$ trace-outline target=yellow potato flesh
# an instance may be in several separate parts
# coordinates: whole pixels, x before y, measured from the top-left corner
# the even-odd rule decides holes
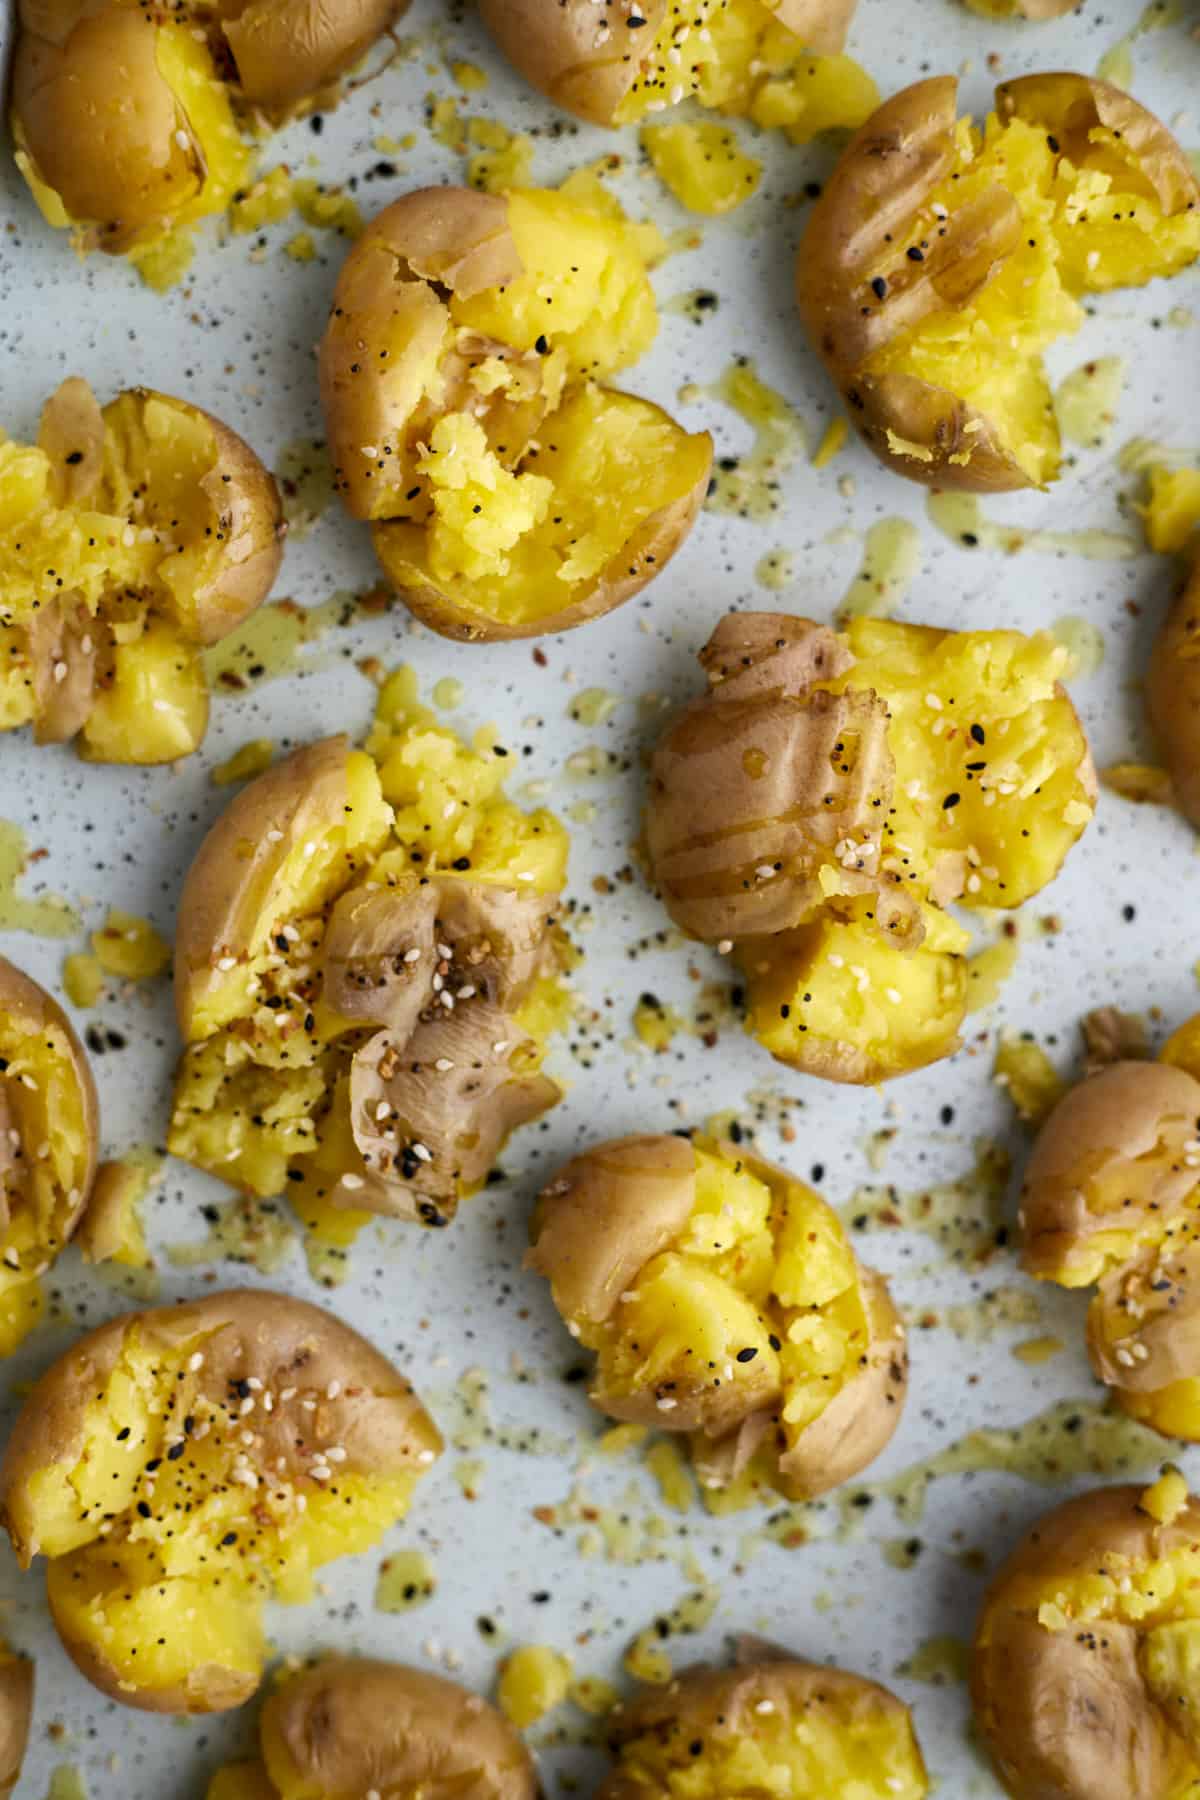
[[[415,1476],[376,1478],[357,1473],[322,1482],[303,1475],[244,1480],[233,1472],[242,1452],[239,1399],[215,1404],[198,1391],[186,1364],[204,1340],[189,1341],[168,1355],[148,1349],[133,1326],[106,1386],[87,1406],[84,1442],[75,1465],[49,1465],[30,1479],[41,1551],[50,1559],[47,1580],[50,1605],[61,1634],[102,1660],[121,1682],[144,1692],[171,1688],[209,1665],[257,1679],[266,1652],[260,1610],[268,1597],[295,1603],[310,1598],[314,1571],[335,1557],[369,1548],[406,1511]]]
[[[759,126],[783,128],[795,144],[804,143],[829,128],[856,129],[880,103],[877,87],[863,69],[846,56],[819,57],[806,53],[802,41],[775,20],[761,0],[688,0],[687,6],[668,5],[656,39],[616,115],[615,124],[631,123],[689,97],[724,113],[747,117]]]
[[[965,930],[930,901],[939,858],[961,858],[967,906],[1015,907],[1047,885],[1091,816],[1092,804],[1080,772],[1087,744],[1069,701],[1055,689],[1067,655],[1049,635],[996,632],[955,633],[873,619],[854,619],[843,636],[856,661],[843,677],[821,685],[835,691],[872,689],[886,701],[891,717],[887,733],[897,772],[879,864],[922,909],[926,938],[914,951],[887,941],[874,924],[874,901],[840,892],[838,863],[832,859],[821,877],[827,898],[820,915],[792,932],[743,943],[737,954],[747,981],[749,1028],[778,1058],[796,1063],[850,1051],[882,1078],[932,1061],[952,1047],[966,1004]]]
[[[327,1195],[353,1160],[344,1087],[352,1049],[361,1038],[361,1028],[324,1005],[311,969],[323,937],[327,913],[339,892],[365,878],[398,886],[414,881],[417,872],[450,872],[466,859],[465,877],[537,893],[558,892],[565,878],[568,839],[557,819],[547,811],[525,812],[504,797],[503,784],[512,763],[484,733],[471,749],[417,702],[413,673],[400,669],[384,684],[366,750],[349,752],[350,810],[343,822],[293,851],[273,889],[270,911],[257,917],[236,964],[196,1010],[192,1041],[180,1064],[168,1145],[172,1152],[257,1196],[285,1193],[321,1240],[345,1248],[369,1215],[333,1206]],[[569,996],[556,976],[541,980],[513,1016],[544,1052],[551,1032],[561,1029],[570,1011]]]
[[[28,129],[18,113],[13,120],[18,164],[44,217],[53,227],[77,227],[86,243],[89,227],[102,232],[119,222],[132,232],[132,244],[121,243],[154,286],[158,271],[186,265],[187,251],[162,259],[174,233],[186,244],[187,229],[201,218],[224,210],[249,178],[253,159],[236,126],[228,88],[218,77],[204,38],[183,22],[154,25],[153,64],[163,87],[154,100],[173,98],[149,128],[158,132],[151,147],[140,141],[141,120],[131,128],[129,95],[112,73],[113,51],[99,21],[85,19],[75,30],[68,50],[72,84],[59,103],[64,113],[54,131],[60,156],[77,134],[81,158],[93,168],[94,176],[77,195],[57,192],[55,179],[68,188],[70,177],[39,168],[36,151],[46,127]],[[147,150],[151,148],[157,164],[151,168]]]
[[[107,407],[100,482],[88,505],[59,504],[51,459],[38,447],[0,441],[0,728],[24,724],[36,716],[28,633],[38,609],[60,594],[77,598],[95,621],[98,693],[78,746],[88,760],[157,764],[189,754],[203,738],[208,716],[208,687],[190,640],[200,637],[196,600],[214,573],[222,542],[218,511],[199,483],[218,465],[216,435],[204,417],[163,399],[124,394]]]
[[[910,247],[932,255],[954,214],[998,185],[1014,196],[1024,224],[1020,244],[965,308],[935,311],[912,331],[897,334],[865,363],[866,373],[901,372],[957,395],[993,422],[1001,442],[1036,485],[1056,478],[1061,445],[1042,354],[1054,340],[1074,333],[1085,318],[1079,295],[1142,283],[1184,269],[1200,250],[1200,209],[1165,216],[1144,181],[1121,155],[1110,131],[1097,127],[1083,168],[1056,157],[1047,134],[1020,118],[1004,126],[992,115],[981,134],[968,120],[958,121],[956,167],[905,224],[903,235],[882,248],[877,265],[864,270],[864,280],[899,281]]]
[[[814,1192],[793,1181],[775,1191],[742,1165],[696,1146],[696,1198],[685,1229],[672,1247],[649,1261],[608,1322],[572,1320],[583,1343],[598,1353],[599,1390],[616,1399],[652,1392],[665,1399],[701,1388],[728,1399],[728,1389],[748,1388],[746,1414],[775,1403],[788,1445],[814,1420],[855,1373],[868,1346],[868,1324],[857,1263],[836,1216]],[[661,1407],[661,1425],[670,1430],[672,1405]]]
[[[520,474],[512,475],[486,443],[481,426],[465,414],[448,414],[434,429],[430,452],[420,466],[429,486],[419,505],[430,521],[427,525],[393,520],[374,526],[375,547],[388,574],[402,587],[431,586],[466,610],[506,624],[525,624],[557,613],[585,595],[612,564],[612,579],[653,572],[653,560],[631,547],[627,564],[615,561],[651,516],[687,497],[705,477],[709,456],[707,439],[689,434],[647,402],[590,385],[573,393],[543,426],[539,447],[522,458]]]
[[[10,1353],[28,1334],[43,1313],[43,1300],[37,1277],[60,1253],[78,1209],[91,1160],[85,1102],[68,1042],[56,1025],[35,1032],[24,1018],[0,1007],[0,1092],[11,1128],[20,1136],[20,1157],[12,1178],[0,1171],[0,1187],[9,1213],[0,1232],[0,1355]]]
[[[760,161],[743,153],[734,134],[727,128],[708,122],[643,127],[640,138],[660,179],[683,205],[701,214],[718,215],[730,212],[756,192],[763,168]]]
[[[736,1737],[729,1731],[706,1732],[699,1755],[692,1752],[692,1735],[684,1729],[646,1734],[621,1747],[617,1761],[622,1775],[657,1800],[737,1800],[798,1800],[809,1795],[828,1800],[924,1800],[929,1784],[907,1713],[899,1707],[870,1708],[858,1700],[836,1694],[823,1696],[823,1701],[791,1716],[778,1707],[754,1717],[753,1730]]]
[[[1157,464],[1149,471],[1149,493],[1143,512],[1146,538],[1150,548],[1158,552],[1183,552],[1200,525],[1200,468],[1170,469]]]
[[[226,1765],[217,1770],[209,1784],[204,1800],[278,1800],[278,1792],[261,1762],[246,1761]]]

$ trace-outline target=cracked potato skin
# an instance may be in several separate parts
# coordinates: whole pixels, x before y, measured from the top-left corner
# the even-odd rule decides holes
[[[0,1800],[4,1800],[13,1792],[20,1777],[32,1719],[35,1679],[33,1659],[0,1649]]]
[[[1186,818],[1200,829],[1200,619],[1200,555],[1155,640],[1145,680],[1145,697],[1150,723],[1164,751],[1174,799]]]

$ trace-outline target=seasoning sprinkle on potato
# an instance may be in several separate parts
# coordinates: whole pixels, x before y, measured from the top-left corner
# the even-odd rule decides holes
[[[314,1572],[333,1558],[370,1548],[406,1512],[415,1484],[442,1449],[439,1434],[406,1380],[357,1333],[317,1307],[263,1290],[238,1290],[183,1304],[124,1315],[87,1334],[57,1360],[34,1387],[17,1418],[0,1469],[0,1515],[22,1567],[44,1555],[50,1609],[64,1646],[89,1681],[123,1704],[155,1711],[199,1713],[240,1706],[258,1687],[267,1654],[261,1609],[270,1597],[298,1603],[311,1597]]]
[[[778,1796],[798,1800],[925,1800],[930,1785],[908,1707],[887,1689],[860,1675],[798,1659],[755,1640],[742,1640],[733,1668],[692,1667],[662,1687],[649,1687],[610,1715],[607,1735],[616,1766],[599,1787],[596,1800],[725,1800],[734,1793]]]
[[[1177,1800],[1200,1779],[1200,1735],[1195,1714],[1200,1682],[1200,1510],[1179,1474],[1169,1473],[1147,1491],[1130,1486],[1103,1487],[1069,1500],[1041,1517],[1011,1555],[987,1590],[976,1627],[970,1675],[975,1724],[1010,1795],[1023,1800]]]
[[[43,409],[37,446],[0,439],[0,731],[31,723],[38,742],[74,742],[85,761],[154,764],[174,761],[196,750],[207,729],[210,696],[199,650],[224,638],[257,609],[271,589],[282,557],[283,520],[275,481],[243,439],[189,402],[144,389],[127,390],[101,410],[86,382],[76,376],[62,383]]]
[[[353,516],[371,522],[374,547],[389,578],[412,611],[435,631],[468,642],[556,633],[601,615],[640,592],[665,566],[688,535],[706,493],[713,450],[708,433],[687,434],[660,407],[607,386],[605,378],[636,360],[655,338],[658,316],[637,234],[617,208],[607,211],[576,195],[531,189],[500,196],[444,187],[412,193],[380,213],[351,251],[340,275],[319,356],[322,398],[337,489]]]
[[[835,1214],[817,1194],[784,1172],[721,1141],[699,1134],[691,1139],[669,1135],[626,1138],[594,1147],[570,1161],[540,1194],[532,1223],[528,1265],[548,1279],[556,1306],[574,1337],[598,1357],[590,1398],[607,1415],[687,1435],[701,1486],[736,1497],[768,1487],[795,1499],[812,1498],[855,1476],[885,1447],[900,1420],[907,1384],[906,1338],[883,1278],[859,1264]]]
[[[916,1069],[953,1052],[966,1006],[968,933],[946,909],[951,902],[1008,909],[1018,906],[1050,881],[1091,818],[1096,788],[1087,745],[1073,707],[1058,682],[1067,654],[1047,633],[958,632],[858,617],[841,634],[789,614],[727,614],[699,656],[711,686],[668,726],[652,757],[644,830],[651,873],[672,918],[686,932],[735,955],[746,980],[747,1028],[780,1060],[827,1079],[868,1084]]]
[[[510,1132],[555,1105],[561,1089],[540,1071],[549,1038],[572,1010],[562,978],[569,950],[555,922],[568,848],[564,827],[547,811],[524,812],[503,795],[509,751],[484,732],[472,750],[417,703],[412,672],[401,670],[386,682],[365,751],[336,736],[300,749],[245,786],[214,825],[186,877],[180,904],[175,960],[177,1013],[187,1048],[179,1068],[168,1146],[173,1153],[258,1197],[285,1194],[309,1227],[344,1245],[373,1211],[444,1227],[462,1198],[483,1185]]]
[[[887,100],[853,138],[812,210],[795,266],[799,309],[812,342],[842,393],[851,419],[879,459],[901,475],[937,488],[983,491],[1045,486],[1058,476],[1062,451],[1043,354],[1054,341],[1081,328],[1087,295],[1145,283],[1189,267],[1200,253],[1200,184],[1184,152],[1162,124],[1121,89],[1091,77],[1062,73],[1022,77],[996,89],[997,112],[981,128],[956,116],[957,80],[947,75],[922,81]]]

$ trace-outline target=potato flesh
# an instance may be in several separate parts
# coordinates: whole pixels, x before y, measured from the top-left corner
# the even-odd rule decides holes
[[[466,858],[471,881],[491,881],[536,893],[555,893],[564,882],[568,840],[560,823],[546,810],[526,814],[502,794],[509,763],[484,732],[472,750],[417,702],[413,672],[401,669],[384,684],[366,750],[348,753],[351,799],[346,822],[291,855],[245,945],[228,946],[236,962],[194,1016],[194,1038],[180,1062],[168,1145],[172,1152],[252,1194],[267,1198],[286,1192],[302,1218],[325,1241],[344,1248],[371,1215],[333,1205],[329,1196],[341,1173],[355,1163],[344,1090],[352,1047],[362,1038],[361,1022],[345,1020],[322,1002],[312,967],[324,934],[326,913],[339,893],[365,878],[395,884],[412,882],[415,872],[446,872]],[[570,1001],[558,977],[545,976],[513,1015],[543,1051],[569,1013]]]
[[[203,738],[208,716],[208,687],[191,639],[197,639],[194,597],[214,575],[223,540],[218,513],[199,483],[217,467],[219,451],[212,428],[203,417],[163,399],[127,393],[105,408],[102,473],[90,505],[59,504],[55,497],[55,469],[43,450],[9,441],[0,443],[0,626],[6,653],[0,661],[0,726],[7,728],[34,720],[38,714],[28,634],[37,610],[62,593],[77,597],[95,623],[99,689],[80,741],[81,753],[91,760],[155,764],[189,754]]]
[[[672,0],[652,47],[615,116],[617,125],[635,122],[689,97],[726,114],[746,117],[758,126],[783,128],[795,144],[806,143],[823,130],[834,128],[856,129],[880,103],[878,91],[868,74],[847,56],[813,57],[791,31],[777,22],[761,0]]]
[[[434,518],[429,527],[392,520],[374,527],[375,546],[386,571],[403,587],[429,583],[465,608],[506,623],[524,623],[555,614],[588,592],[611,563],[622,578],[627,572],[616,560],[654,513],[686,498],[703,478],[710,456],[706,439],[689,434],[645,401],[591,385],[575,391],[543,425],[540,449],[528,453],[515,477],[485,444],[479,424],[462,414],[446,416],[434,429],[431,452],[420,468],[429,483]],[[651,571],[638,551],[629,551],[628,572]]]
[[[720,1402],[722,1421],[730,1420],[730,1388],[745,1390],[744,1416],[774,1407],[788,1447],[855,1374],[868,1347],[869,1331],[858,1266],[836,1216],[813,1192],[792,1181],[778,1194],[742,1165],[696,1146],[696,1196],[687,1225],[675,1244],[646,1264],[610,1319],[600,1324],[580,1318],[572,1321],[583,1343],[598,1353],[598,1386],[601,1394],[618,1400],[652,1391],[659,1401],[662,1428],[670,1430],[676,1402],[701,1390]]]
[[[685,1800],[803,1800],[819,1795],[825,1800],[924,1800],[929,1785],[907,1712],[898,1706],[877,1709],[829,1696],[801,1711],[785,1712],[778,1704],[765,1714],[755,1713],[752,1729],[735,1736],[728,1728],[699,1735],[682,1724],[669,1732],[646,1733],[623,1745],[618,1754],[619,1774],[651,1796]],[[692,1751],[697,1740],[703,1745],[699,1755]]]
[[[48,1591],[52,1612],[64,1638],[87,1647],[113,1669],[118,1680],[142,1691],[170,1688],[209,1664],[257,1678],[265,1655],[260,1606],[268,1597],[296,1603],[311,1596],[313,1572],[334,1557],[369,1548],[406,1510],[416,1475],[371,1476],[339,1474],[324,1482],[302,1474],[246,1478],[233,1472],[244,1456],[239,1398],[217,1404],[198,1391],[188,1360],[204,1349],[200,1337],[166,1354],[150,1349],[134,1326],[127,1332],[119,1359],[104,1389],[87,1407],[82,1448],[75,1465],[50,1465],[31,1477],[30,1490],[41,1550],[49,1559]]]
[[[920,947],[907,951],[886,940],[874,923],[874,902],[840,892],[837,862],[823,874],[827,903],[819,916],[795,931],[743,942],[736,955],[747,980],[749,1029],[785,1062],[811,1063],[814,1055],[852,1056],[878,1080],[934,1060],[951,1049],[965,1009],[967,932],[931,901],[939,858],[962,859],[966,906],[1015,907],[1047,885],[1090,817],[1092,804],[1080,773],[1087,745],[1069,701],[1055,690],[1067,656],[1049,636],[999,632],[955,633],[886,621],[856,618],[843,635],[856,660],[846,674],[821,686],[837,691],[873,689],[885,699],[891,716],[887,735],[897,771],[879,865],[920,905],[926,934]]]
[[[187,228],[205,216],[223,211],[249,178],[252,158],[237,129],[227,87],[218,78],[207,46],[190,25],[170,22],[153,26],[156,72],[175,103],[173,114],[162,118],[153,148],[167,179],[148,167],[147,149],[129,125],[127,95],[109,120],[107,143],[97,149],[95,99],[111,88],[112,46],[101,36],[93,49],[87,40],[103,22],[85,20],[72,36],[68,66],[75,81],[69,107],[80,114],[81,158],[95,170],[95,179],[77,194],[71,192],[66,178],[39,169],[38,155],[57,148],[64,121],[32,123],[13,116],[18,164],[44,217],[53,227],[76,227],[86,241],[94,233],[103,242],[106,229],[127,220],[133,229],[122,233],[120,245],[155,286],[158,271],[170,269],[171,234],[186,238]],[[180,133],[188,141],[186,150],[176,140]],[[53,181],[58,180],[68,192],[58,192]],[[66,112],[65,96],[58,104]]]
[[[55,1024],[36,1032],[22,1016],[0,1009],[0,1113],[5,1130],[17,1132],[20,1145],[10,1174],[0,1165],[0,1190],[9,1216],[0,1231],[0,1354],[10,1354],[36,1324],[44,1308],[37,1277],[59,1255],[77,1213],[90,1162],[85,1101],[76,1073],[70,1046]]]
[[[913,330],[899,333],[866,361],[865,373],[900,372],[959,396],[991,421],[1003,446],[1037,486],[1056,478],[1061,445],[1042,354],[1054,340],[1073,334],[1084,320],[1079,294],[1137,285],[1184,268],[1200,250],[1200,209],[1164,217],[1161,207],[1103,127],[1092,130],[1092,148],[1081,169],[1056,155],[1049,135],[1020,118],[1003,125],[992,115],[981,134],[966,119],[958,122],[956,166],[862,275],[894,290],[914,271],[909,249],[931,257],[957,212],[998,186],[1017,200],[1023,224],[1019,244],[967,306],[934,311]]]
[[[712,216],[724,214],[736,208],[756,191],[761,176],[762,162],[743,153],[734,134],[727,128],[708,122],[643,127],[640,138],[660,179],[683,205],[696,212]]]

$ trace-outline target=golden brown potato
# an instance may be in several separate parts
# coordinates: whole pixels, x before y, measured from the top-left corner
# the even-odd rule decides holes
[[[1146,676],[1145,693],[1150,722],[1164,751],[1174,799],[1189,821],[1200,827],[1200,596],[1200,564],[1198,560],[1156,639]]]
[[[997,88],[997,112],[981,131],[956,118],[957,81],[949,76],[922,81],[887,100],[852,140],[811,212],[796,267],[798,302],[809,336],[845,397],[851,418],[876,455],[895,471],[931,486],[982,491],[1047,485],[1058,473],[1061,447],[1042,353],[1053,340],[1080,328],[1084,294],[1143,283],[1185,268],[1200,252],[1200,187],[1185,155],[1163,125],[1122,90],[1084,75],[1054,74],[1016,79]]]
[[[350,1800],[370,1792],[420,1795],[421,1800],[537,1800],[539,1789],[533,1762],[519,1735],[492,1705],[452,1681],[396,1663],[357,1657],[330,1656],[282,1682],[265,1701],[259,1724],[260,1760],[219,1770],[208,1791],[208,1800],[247,1800],[248,1795],[284,1800]]]
[[[73,376],[45,403],[36,447],[4,438],[0,446],[0,730],[32,722],[38,742],[76,741],[79,754],[89,761],[156,763],[176,760],[197,748],[206,731],[209,695],[198,651],[233,631],[267,597],[280,565],[284,529],[280,496],[274,480],[242,438],[198,407],[147,389],[126,390],[101,410],[85,380]],[[56,571],[53,593],[46,592],[46,566]]]
[[[923,1800],[929,1791],[927,1774],[908,1708],[887,1689],[859,1675],[814,1664],[750,1640],[740,1645],[737,1665],[728,1669],[700,1666],[685,1670],[665,1685],[645,1688],[631,1703],[618,1705],[608,1719],[609,1745],[617,1764],[598,1789],[597,1800],[659,1800],[663,1795],[687,1794],[690,1800],[726,1800],[733,1792],[813,1797],[822,1800]]]
[[[32,1714],[34,1689],[34,1664],[29,1658],[12,1651],[0,1639],[0,1800],[11,1794],[19,1778],[26,1748]]]
[[[12,78],[11,119],[19,166],[49,224],[71,228],[78,248],[130,254],[152,285],[167,286],[186,268],[190,253],[189,230],[200,218],[223,211],[252,178],[251,126],[262,111],[277,117],[308,100],[331,100],[331,84],[405,11],[410,0],[223,0],[200,10],[154,11],[117,0],[21,0]]]
[[[41,987],[6,959],[0,957],[0,1355],[10,1354],[38,1321],[44,1305],[40,1279],[67,1243],[86,1209],[96,1172],[99,1126],[97,1094],[87,1056],[62,1009]]]
[[[598,1356],[591,1400],[609,1416],[690,1434],[700,1485],[735,1498],[767,1485],[796,1499],[814,1497],[858,1473],[887,1444],[900,1418],[908,1378],[904,1333],[882,1278],[859,1265],[835,1214],[814,1192],[771,1165],[708,1136],[638,1136],[600,1145],[574,1158],[540,1194],[532,1223],[528,1265],[549,1279],[554,1300],[572,1335]]]
[[[526,79],[559,106],[594,124],[610,126],[634,122],[687,98],[765,126],[783,126],[797,143],[832,125],[857,127],[878,98],[872,82],[841,54],[857,0],[689,0],[685,9],[669,0],[649,0],[643,5],[597,9],[592,0],[480,0],[480,14],[502,51]]]
[[[411,671],[397,671],[381,690],[377,722],[362,751],[339,736],[302,748],[242,788],[209,832],[183,885],[176,940],[175,979],[178,1019],[185,1042],[168,1145],[172,1152],[257,1196],[285,1194],[309,1226],[344,1247],[373,1211],[444,1227],[464,1196],[481,1187],[510,1132],[558,1102],[561,1089],[540,1071],[550,1037],[569,1017],[572,1005],[562,979],[570,954],[555,921],[566,867],[567,835],[551,813],[523,811],[502,794],[509,753],[488,736],[473,751],[418,704]]]
[[[1088,1346],[1093,1368],[1126,1412],[1166,1434],[1200,1442],[1200,1285],[1200,1186],[1200,1081],[1174,1062],[1117,1061],[1088,1076],[1061,1099],[1043,1124],[1021,1190],[1022,1264],[1032,1275],[1069,1287],[1098,1286],[1088,1312]]]
[[[1181,1476],[1169,1473],[1149,1491],[1130,1486],[1101,1488],[1061,1504],[1038,1521],[996,1576],[985,1597],[976,1628],[970,1674],[975,1723],[1009,1792],[1018,1800],[1172,1800],[1200,1777],[1200,1736],[1196,1708],[1200,1662],[1200,1511]]]
[[[410,608],[435,631],[468,641],[538,635],[574,627],[623,603],[659,573],[689,533],[706,491],[713,449],[708,434],[688,435],[659,407],[602,384],[605,376],[635,360],[654,338],[658,320],[639,239],[624,217],[562,193],[528,189],[502,196],[442,188],[417,191],[383,211],[353,247],[342,270],[319,356],[321,390],[336,484],[353,516],[370,521],[379,561]]]
[[[406,1512],[415,1483],[441,1449],[441,1438],[407,1381],[357,1333],[317,1307],[265,1290],[238,1290],[183,1304],[127,1314],[86,1335],[47,1370],[22,1406],[0,1467],[0,1515],[22,1567],[44,1554],[50,1607],[64,1646],[85,1675],[113,1699],[151,1711],[214,1712],[243,1703],[260,1683],[266,1651],[261,1608],[266,1598],[308,1599],[314,1571],[335,1557],[369,1548]]]
[[[923,1066],[954,1051],[967,1002],[966,931],[947,911],[949,903],[1014,908],[1050,881],[1092,815],[1096,782],[1074,707],[1057,682],[1067,653],[1043,633],[955,632],[865,618],[853,619],[842,634],[786,614],[728,614],[700,655],[710,688],[670,723],[653,754],[643,833],[652,877],[673,920],[687,933],[735,954],[746,981],[747,1027],[777,1059],[827,1079],[870,1084]]]

